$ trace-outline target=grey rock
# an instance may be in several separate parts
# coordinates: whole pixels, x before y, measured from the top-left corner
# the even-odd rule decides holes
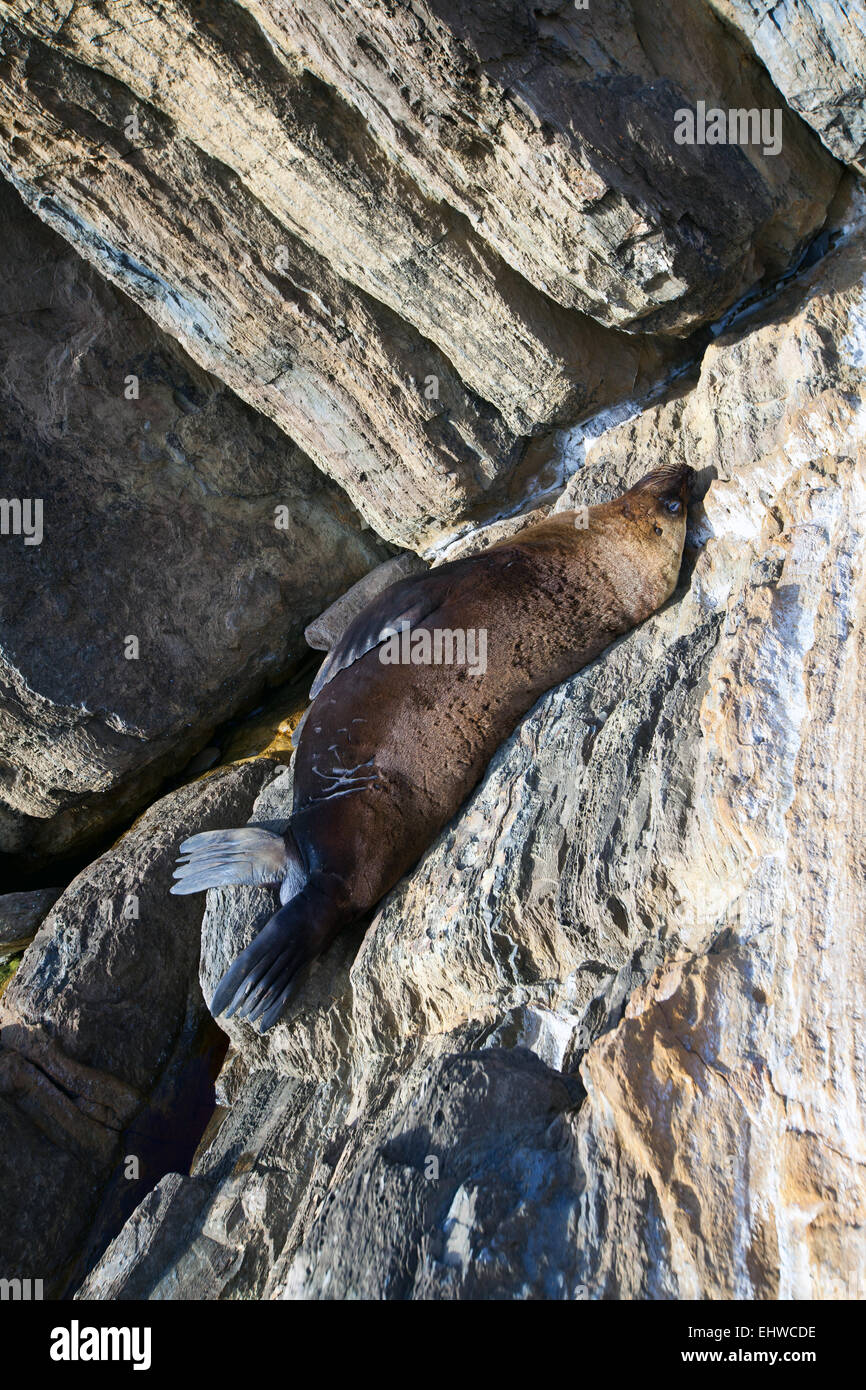
[[[226,719],[267,684],[285,676],[306,652],[302,631],[310,617],[387,553],[338,491],[278,430],[203,372],[133,304],[103,281],[4,184],[0,189],[0,217],[6,269],[0,289],[0,466],[3,499],[38,501],[42,509],[41,543],[33,544],[4,523],[0,543],[4,579],[0,663],[0,851],[39,860],[79,848],[136,813]]]
[[[248,817],[261,784],[273,776],[274,764],[265,759],[224,769],[157,802],[115,846],[76,877],[43,922],[0,1001],[0,1266],[13,1277],[43,1278],[47,1297],[59,1294],[70,1280],[75,1284],[134,1207],[167,1169],[189,1162],[213,1106],[213,1080],[225,1049],[225,1041],[208,1016],[198,985],[199,911],[196,901],[168,894],[178,843],[192,833]]]
[[[363,1084],[365,1104],[360,1121],[350,1121],[340,1089],[260,1071],[254,1073],[200,1161],[196,1177],[168,1176],[137,1210],[79,1291],[81,1299],[260,1297],[396,1298],[511,1296],[516,1281],[526,1296],[564,1296],[558,1261],[576,1259],[566,1251],[576,1203],[563,1116],[576,1106],[583,1092],[579,1081],[550,1070],[528,1051],[492,1049],[398,1067],[381,1060]],[[466,1209],[486,1212],[488,1248],[477,1262],[465,1257]],[[291,1249],[306,1226],[307,1236],[294,1258],[273,1260],[274,1250]]]
[[[345,490],[380,536],[419,549],[507,487],[531,435],[588,415],[657,378],[679,351],[652,335],[682,336],[716,316],[764,273],[785,269],[824,220],[840,171],[812,131],[785,107],[759,63],[700,0],[669,10],[649,0],[637,10],[613,0],[579,12],[564,0],[545,7],[429,0],[409,8],[375,4],[176,3],[156,13],[142,0],[128,0],[106,32],[98,9],[0,3],[6,67],[0,98],[0,164],[34,209],[183,342],[194,358],[279,424]],[[674,139],[678,111],[697,102],[781,112],[782,150],[767,155],[759,145],[682,145]]]
[[[520,433],[580,409],[587,392],[598,389],[613,367],[613,350],[632,356],[626,340],[600,332],[596,324],[559,306],[504,265],[464,216],[417,184],[383,151],[358,113],[342,97],[342,82],[327,86],[261,28],[247,6],[215,0],[178,1],[156,14],[145,4],[132,0],[114,16],[111,42],[105,42],[98,15],[86,8],[60,16],[51,4],[0,7],[16,23],[63,54],[111,76],[137,98],[164,112],[182,135],[214,160],[233,170],[278,223],[316,251],[341,278],[387,306],[445,354],[469,388],[499,409],[512,431]]]
[[[769,6],[761,0],[707,0],[719,15],[748,41],[792,109],[810,124],[835,156],[863,170],[866,141],[866,11],[861,0],[839,5],[835,0],[791,0],[783,6]]]
[[[204,152],[158,109],[138,99],[122,83],[73,62],[8,24],[0,32],[9,63],[0,98],[7,121],[25,107],[33,119],[26,142],[0,142],[0,166],[36,212],[139,304],[200,363],[292,437],[322,470],[338,481],[380,536],[412,548],[501,486],[527,446],[522,431],[594,409],[654,375],[671,350],[603,330],[597,324],[557,326],[557,340],[568,360],[564,400],[506,417],[495,403],[500,391],[487,387],[488,400],[463,380],[445,352],[374,295],[344,279],[325,257],[299,235],[293,219],[280,220],[226,165]],[[540,352],[532,389],[542,394],[549,375],[549,354]],[[105,129],[117,150],[135,158],[100,159]],[[502,379],[498,337],[491,347],[490,381]],[[46,178],[44,160],[60,143],[66,155]],[[123,133],[134,116],[143,135],[137,145]],[[89,170],[86,184],[70,174],[83,158]],[[513,294],[520,297],[529,287],[505,269],[518,282]],[[439,226],[429,229],[431,245],[442,234]],[[201,201],[190,200],[189,188],[201,189]],[[458,323],[440,308],[445,326]],[[473,283],[466,270],[459,282]]]
[[[420,0],[407,7],[376,0],[361,7],[329,0],[289,7],[276,0],[245,0],[275,47],[312,70],[355,105],[390,155],[423,187],[460,210],[506,262],[556,301],[578,307],[603,323],[680,332],[717,312],[764,269],[789,260],[792,245],[823,222],[822,201],[831,195],[837,177],[807,127],[791,114],[746,44],[700,0],[685,0],[673,7],[658,0],[593,0],[584,10],[569,0],[552,0],[541,9],[527,0]],[[758,145],[699,147],[673,143],[674,112],[703,99],[708,107],[780,110],[782,152],[766,155]]]
[[[322,1205],[297,1254],[285,1268],[276,1267],[270,1283],[275,1295],[285,1299],[569,1298],[574,1294],[576,1254],[572,1237],[581,1198],[573,1180],[570,1136],[562,1116],[577,1108],[583,1093],[579,1081],[547,1068],[531,1052],[517,1048],[466,1053],[444,1059],[415,1075],[412,1097],[392,1109],[391,1131],[356,1154],[351,1173]],[[402,1100],[410,1092],[404,1075]]]
[[[13,955],[23,950],[35,934],[40,924],[62,892],[60,888],[46,889],[0,895],[0,964]]]
[[[406,552],[384,562],[359,580],[306,628],[304,635],[309,646],[317,650],[328,651],[334,646],[348,626],[363,608],[388,586],[400,580],[422,572],[427,568],[424,560],[412,552]]]
[[[76,1299],[135,1300],[159,1296],[156,1290],[166,1269],[174,1265],[184,1245],[200,1235],[201,1223],[198,1219],[205,1199],[210,1190],[207,1183],[171,1172],[161,1179],[147,1195],[109,1247],[101,1263],[99,1279],[86,1278],[75,1295]],[[218,1267],[215,1262],[209,1264],[206,1279],[201,1279],[202,1298],[210,1298]],[[170,1283],[171,1289],[179,1291],[179,1281],[173,1273]],[[209,1242],[215,1252],[219,1249],[214,1242]]]

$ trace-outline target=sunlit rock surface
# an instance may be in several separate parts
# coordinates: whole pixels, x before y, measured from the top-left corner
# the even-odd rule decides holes
[[[229,1021],[232,1049],[218,1085],[220,1109],[189,1176],[168,1174],[132,1216],[83,1285],[81,1297],[823,1298],[849,1295],[863,1271],[865,1069],[859,1025],[864,978],[863,775],[866,320],[866,241],[856,201],[831,254],[712,343],[694,380],[681,380],[666,398],[587,444],[585,464],[559,505],[609,494],[662,459],[690,461],[700,473],[681,585],[666,607],[585,671],[544,697],[499,752],[477,792],[370,922],[335,943],[267,1037]],[[269,889],[211,892],[203,928],[202,981],[206,999],[227,962],[274,909]],[[265,785],[251,819],[273,824],[290,813],[290,770]]]
[[[782,153],[767,155],[759,145],[721,151],[718,159],[670,141],[675,112],[687,104],[768,109],[780,104],[768,74],[701,0],[670,6],[659,0],[595,0],[583,9],[568,0],[538,6],[524,0],[425,0],[403,7],[376,0],[359,8],[330,0],[290,7],[275,0],[248,0],[247,5],[276,49],[345,94],[403,169],[462,212],[507,262],[560,303],[577,305],[602,322],[676,331],[718,312],[734,286],[748,284],[758,264],[771,266],[803,231],[820,184],[810,184],[810,167],[823,187],[823,166],[801,125],[782,110]]]
[[[706,0],[722,19],[745,37],[791,108],[815,129],[829,150],[838,158],[863,170],[866,141],[866,8],[861,0],[789,0],[775,5],[763,0]]]

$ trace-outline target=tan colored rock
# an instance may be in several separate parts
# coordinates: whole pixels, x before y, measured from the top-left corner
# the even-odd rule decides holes
[[[0,165],[35,211],[140,305],[201,364],[284,430],[323,471],[338,482],[379,534],[407,548],[423,545],[503,484],[527,445],[512,426],[590,413],[656,376],[672,349],[589,325],[587,337],[569,323],[556,330],[556,350],[567,363],[567,381],[549,409],[543,403],[508,422],[499,409],[464,384],[450,357],[384,304],[345,279],[286,222],[280,222],[233,172],[183,137],[172,122],[117,81],[79,65],[5,23],[1,34],[5,58],[0,94]],[[533,389],[543,400],[552,360],[543,353],[537,358]],[[490,379],[504,380],[498,337],[488,350]],[[513,290],[518,299],[536,296],[521,280]],[[502,266],[496,284],[520,279]],[[139,133],[134,140],[125,133],[134,119]],[[528,304],[529,319],[545,315]]]
[[[46,2],[0,5],[0,13],[70,57],[123,83],[133,98],[150,104],[168,116],[180,134],[241,178],[245,188],[279,224],[316,251],[341,278],[381,301],[445,354],[468,387],[499,410],[512,431],[520,434],[580,412],[614,370],[615,353],[633,358],[636,346],[556,304],[509,269],[457,211],[425,194],[379,147],[356,112],[340,97],[341,84],[330,88],[272,46],[243,6],[215,0],[190,4],[177,0],[156,12],[143,0],[133,0],[108,12],[89,6]]]
[[[4,964],[10,957],[22,951],[33,938],[40,924],[63,890],[57,888],[26,891],[0,895],[0,965]]]
[[[301,7],[175,0],[155,11],[141,0],[116,8],[32,0],[1,6],[4,61],[0,100],[0,164],[38,213],[138,301],[205,366],[280,425],[348,494],[379,533],[403,546],[422,549],[505,489],[531,434],[590,414],[657,379],[677,349],[613,329],[680,335],[715,317],[765,271],[782,271],[822,223],[839,171],[810,130],[781,106],[782,148],[681,145],[674,138],[678,110],[696,100],[775,110],[777,96],[762,69],[699,0],[668,14],[648,0],[637,11],[606,3],[579,14],[562,0],[537,18],[531,6],[425,0],[420,9],[336,6],[329,0]]]
[[[525,449],[493,407],[468,392],[445,356],[388,309],[336,276],[327,263],[266,211],[237,178],[175,133],[174,124],[137,100],[120,84],[72,63],[6,26],[3,31],[6,61],[0,96],[0,164],[38,214],[71,242],[98,270],[119,285],[204,368],[215,373],[256,410],[274,420],[324,471],[341,484],[379,534],[406,546],[461,515],[469,503],[495,485]],[[634,343],[612,365],[627,391],[635,377],[638,348]],[[124,121],[136,115],[146,143],[138,147],[124,135]],[[104,155],[105,130],[113,131],[114,157]],[[26,140],[16,136],[24,109],[28,116]],[[435,379],[438,398],[425,397],[427,379]]]
[[[717,313],[766,268],[782,268],[797,241],[819,227],[837,177],[808,130],[788,112],[761,66],[702,0],[683,0],[674,7],[659,0],[597,0],[578,10],[571,0],[554,0],[540,9],[528,0],[422,0],[407,7],[376,0],[361,6],[326,0],[288,6],[277,0],[245,0],[276,49],[300,61],[356,105],[381,143],[419,185],[459,209],[505,261],[558,302],[578,307],[604,323],[680,333]],[[672,142],[675,111],[703,99],[708,107],[780,109],[782,152],[766,156],[758,146],[691,148]]]
[[[693,807],[681,824],[681,848],[665,851],[666,929],[676,959],[630,1001],[626,1020],[587,1054],[582,1070],[589,1094],[577,1130],[588,1185],[584,1235],[590,1246],[615,1213],[617,1240],[595,1250],[585,1274],[597,1290],[644,1298],[667,1288],[680,1297],[838,1298],[862,1293],[866,1080],[859,1059],[856,1016],[864,978],[862,875],[858,848],[864,833],[860,719],[863,671],[866,438],[866,249],[861,235],[815,272],[798,305],[790,292],[764,326],[708,350],[698,386],[682,410],[678,430],[684,452],[719,471],[704,501],[709,537],[692,582],[693,603],[723,608],[725,619],[700,708],[701,746],[693,777]]]

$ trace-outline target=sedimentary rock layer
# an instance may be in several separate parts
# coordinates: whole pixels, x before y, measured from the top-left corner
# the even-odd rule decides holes
[[[290,6],[275,0],[249,0],[247,6],[278,49],[301,60],[358,107],[380,141],[423,187],[460,209],[507,262],[562,304],[575,305],[606,323],[680,332],[718,311],[765,266],[778,267],[798,239],[818,224],[834,177],[805,128],[785,109],[765,71],[701,0],[669,5],[659,0],[593,0],[585,9],[563,0],[539,6],[523,0],[420,0],[405,6],[378,0],[360,7],[329,0]],[[761,146],[692,148],[673,143],[675,111],[701,100],[711,107],[780,110],[782,153],[766,155]]]
[[[5,24],[0,38],[5,56],[0,73],[0,164],[36,212],[141,305],[205,367],[214,372],[300,444],[321,469],[339,482],[382,536],[411,546],[460,516],[509,472],[526,445],[514,429],[585,413],[625,394],[659,366],[661,350],[591,324],[558,325],[550,351],[567,362],[568,381],[543,404],[555,365],[548,351],[536,355],[533,389],[539,393],[538,410],[525,401],[508,423],[498,408],[466,386],[448,356],[387,306],[341,277],[324,257],[269,211],[240,178],[180,133],[174,122],[115,80],[76,63]],[[499,282],[514,281],[516,296],[538,297],[504,266]],[[489,361],[490,378],[505,379],[497,345]],[[446,316],[449,333],[458,334],[460,319]],[[491,400],[502,395],[490,384]]]
[[[838,158],[863,170],[866,141],[866,9],[861,0],[840,3],[836,0],[790,0],[783,5],[769,5],[760,0],[707,0],[714,10],[747,40],[791,108],[815,129],[829,150]]]
[[[201,362],[284,428],[345,489],[380,533],[407,546],[423,545],[504,482],[523,452],[525,435],[582,416],[625,395],[662,367],[666,354],[645,335],[686,333],[719,313],[766,270],[784,269],[823,220],[839,171],[815,135],[779,101],[761,66],[699,0],[668,14],[652,3],[548,7],[540,18],[529,5],[451,7],[440,0],[408,7],[275,6],[265,3],[80,4],[1,5],[0,163],[37,211],[148,309]],[[680,144],[675,138],[678,112],[696,103],[778,114],[778,143]],[[641,343],[613,329],[640,330]]]
[[[154,7],[137,0],[121,6],[50,4],[0,7],[32,33],[71,57],[118,80],[134,98],[148,102],[171,119],[179,134],[238,175],[246,187],[278,223],[318,253],[340,277],[385,304],[443,352],[469,388],[497,407],[517,434],[579,410],[618,341],[578,315],[565,311],[513,273],[456,210],[424,194],[375,141],[358,112],[293,58],[280,57],[242,6],[220,0]]]
[[[27,210],[13,189],[0,187],[0,225],[6,268],[0,288],[0,477],[3,589],[0,634],[0,851],[40,857],[70,850],[141,808],[167,774],[177,771],[217,725],[303,658],[305,623],[384,554],[349,502],[275,426],[243,405]]]

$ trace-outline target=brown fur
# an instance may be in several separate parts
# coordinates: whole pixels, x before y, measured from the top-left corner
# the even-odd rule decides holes
[[[560,513],[480,554],[391,587],[355,620],[324,666],[297,748],[291,841],[306,880],[303,889],[282,908],[227,974],[214,1000],[214,1008],[237,1007],[270,1026],[292,987],[295,973],[347,923],[367,913],[415,862],[477,784],[493,754],[533,703],[545,692],[597,657],[608,645],[662,605],[674,589],[681,561],[691,469],[655,470],[618,499],[590,509],[587,529],[577,527],[575,513]],[[466,665],[392,665],[381,662],[380,630],[404,612],[412,613],[412,629],[487,629],[487,667],[484,675],[471,675]]]
[[[317,864],[341,876],[354,911],[367,911],[416,860],[478,782],[497,747],[541,695],[598,656],[605,647],[657,609],[674,591],[685,532],[685,505],[676,520],[660,512],[658,495],[643,481],[623,497],[590,509],[587,529],[575,527],[576,513],[561,513],[463,563],[437,609],[414,628],[487,629],[487,671],[479,677],[456,665],[382,665],[377,646],[325,684],[309,714],[296,756],[293,831],[314,846]],[[322,794],[332,767],[364,767],[371,760],[378,779],[358,791],[329,800]],[[687,479],[677,472],[673,487],[685,499]]]

